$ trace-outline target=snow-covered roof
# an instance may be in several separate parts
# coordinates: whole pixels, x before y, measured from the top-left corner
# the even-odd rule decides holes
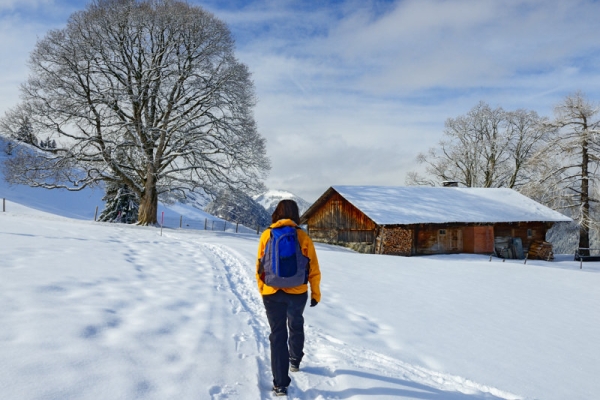
[[[571,221],[571,219],[511,189],[505,188],[473,188],[437,187],[351,186],[332,186],[333,189],[377,224],[382,225],[461,222],[470,223],[525,222],[539,221],[550,222]]]

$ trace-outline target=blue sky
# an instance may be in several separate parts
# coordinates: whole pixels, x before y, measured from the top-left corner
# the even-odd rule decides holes
[[[495,0],[309,1],[271,0],[246,1],[228,0],[191,1],[214,13],[228,24],[236,39],[238,56],[252,71],[258,99],[255,115],[260,132],[266,137],[273,168],[266,183],[269,188],[289,190],[312,202],[330,186],[346,184],[403,185],[407,171],[420,169],[414,158],[442,139],[444,120],[464,114],[481,100],[509,110],[525,108],[551,118],[555,105],[567,94],[581,89],[592,101],[600,101],[600,45],[597,21],[600,16],[600,3],[595,1],[561,0]],[[28,76],[26,60],[38,37],[42,37],[48,29],[63,27],[72,11],[85,8],[87,1],[33,0],[0,0],[0,69],[0,114],[18,101],[18,86]]]

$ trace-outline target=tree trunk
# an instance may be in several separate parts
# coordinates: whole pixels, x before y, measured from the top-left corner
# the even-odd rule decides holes
[[[589,229],[585,226],[581,225],[580,227],[579,234],[579,247],[585,249],[580,251],[579,254],[584,256],[588,256],[590,255],[590,251],[588,250],[589,246]]]
[[[149,167],[149,172],[146,181],[145,189],[140,201],[138,220],[139,225],[157,225],[158,197],[156,187],[156,178],[151,167]]]
[[[589,248],[590,244],[589,229],[591,225],[590,214],[589,187],[589,166],[588,142],[587,138],[584,138],[582,145],[581,184],[581,189],[580,200],[582,212],[580,227],[579,248]],[[587,132],[587,124],[583,126]],[[586,255],[589,255],[589,251],[586,251]]]

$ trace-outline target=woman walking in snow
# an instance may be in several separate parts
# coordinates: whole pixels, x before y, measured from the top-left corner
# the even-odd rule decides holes
[[[272,216],[272,225],[261,234],[258,250],[257,271],[256,275],[259,290],[262,296],[271,332],[269,337],[271,349],[271,365],[273,377],[273,391],[276,396],[287,396],[287,388],[291,382],[288,371],[294,372],[299,371],[300,363],[303,357],[304,337],[304,323],[303,312],[308,299],[308,284],[310,284],[311,299],[310,306],[315,307],[321,299],[320,286],[321,274],[313,242],[305,231],[299,228],[300,221],[298,207],[295,201],[286,199],[279,202]],[[300,284],[290,287],[285,283],[285,279],[295,272],[288,274],[283,273],[284,278],[278,277],[272,278],[274,269],[278,271],[287,269],[287,262],[282,262],[281,266],[273,267],[275,254],[285,253],[285,249],[270,254],[278,241],[271,239],[285,229],[291,230],[285,227],[291,227],[302,254],[297,257],[293,256],[294,268],[303,268],[295,263],[303,264],[300,258],[304,259],[308,258],[308,267],[305,277],[301,277]],[[281,282],[277,283],[266,284],[266,282]]]

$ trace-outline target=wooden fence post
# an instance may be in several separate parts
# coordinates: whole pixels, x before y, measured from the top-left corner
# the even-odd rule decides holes
[[[180,215],[180,230],[182,227],[182,215]]]
[[[212,220],[212,225],[211,230],[214,231],[214,222],[216,221]]]
[[[161,222],[160,226],[161,226],[160,232],[160,236],[162,236],[162,233],[164,221],[164,210],[161,214]]]
[[[239,223],[238,221],[236,224],[236,233],[238,233],[238,229]]]
[[[96,206],[95,211],[94,218],[95,223],[97,220],[98,206]]]
[[[205,218],[204,230],[207,230],[207,218]]]
[[[5,198],[3,198],[3,212],[5,212]]]

